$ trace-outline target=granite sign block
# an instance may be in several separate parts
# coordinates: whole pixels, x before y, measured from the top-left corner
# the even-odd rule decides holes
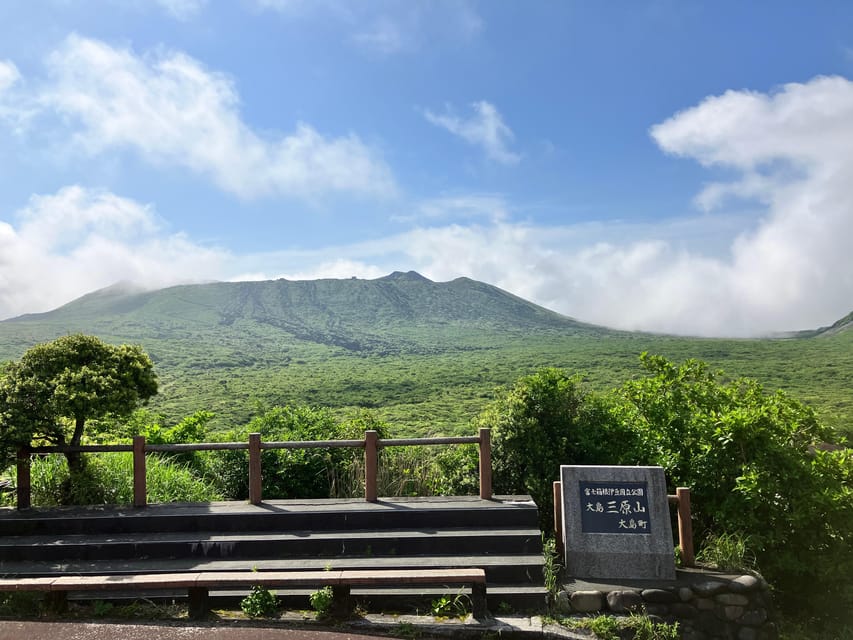
[[[674,547],[664,472],[661,467],[621,467],[571,465],[561,467],[563,530],[566,568],[568,575],[581,578],[675,579]]]

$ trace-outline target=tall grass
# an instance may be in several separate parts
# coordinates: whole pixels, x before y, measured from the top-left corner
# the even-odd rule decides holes
[[[131,455],[124,453],[105,453],[87,456],[83,471],[75,474],[72,481],[65,458],[58,455],[38,456],[33,459],[31,467],[32,505],[37,506],[54,506],[62,504],[106,504],[129,505],[133,500],[133,472]],[[146,462],[146,480],[148,501],[154,503],[183,502],[203,502],[221,499],[221,495],[210,482],[198,477],[187,467],[156,456],[148,456]]]

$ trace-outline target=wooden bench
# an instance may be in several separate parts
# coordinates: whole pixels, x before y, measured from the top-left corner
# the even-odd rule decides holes
[[[257,585],[269,588],[319,588],[330,586],[333,591],[333,611],[337,616],[351,612],[350,587],[377,587],[422,585],[471,586],[472,615],[479,619],[487,616],[485,570],[480,568],[464,569],[416,569],[303,571],[267,571],[209,572],[113,575],[95,575],[0,579],[0,591],[45,591],[50,606],[59,611],[67,606],[66,593],[76,591],[145,591],[163,589],[186,589],[189,601],[189,616],[193,619],[203,618],[209,613],[208,594],[210,589],[250,588]]]

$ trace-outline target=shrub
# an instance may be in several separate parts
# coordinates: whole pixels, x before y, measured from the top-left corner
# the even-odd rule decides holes
[[[240,605],[243,612],[248,616],[253,618],[260,617],[273,617],[276,613],[278,606],[278,602],[275,593],[262,586],[255,585],[252,589],[249,595],[242,599]]]
[[[319,617],[323,617],[327,616],[331,613],[334,600],[333,590],[331,586],[326,586],[312,593],[309,597],[309,602],[311,606],[315,611]]]

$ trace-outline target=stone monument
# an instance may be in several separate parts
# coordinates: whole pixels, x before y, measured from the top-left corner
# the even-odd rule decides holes
[[[561,466],[563,537],[567,575],[579,578],[621,578],[675,580],[674,548],[664,471],[660,467],[594,466]]]

